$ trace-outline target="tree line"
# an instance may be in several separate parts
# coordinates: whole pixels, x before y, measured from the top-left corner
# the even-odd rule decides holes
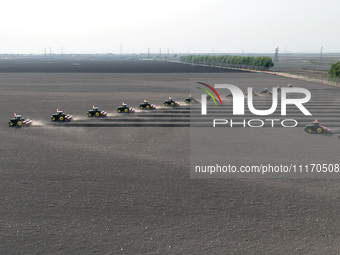
[[[267,70],[274,65],[272,58],[268,57],[262,57],[240,56],[232,56],[228,55],[220,56],[198,55],[188,55],[186,56],[181,56],[180,59],[181,62],[193,63],[210,65],[215,66],[222,66],[240,68],[247,68],[254,69]]]

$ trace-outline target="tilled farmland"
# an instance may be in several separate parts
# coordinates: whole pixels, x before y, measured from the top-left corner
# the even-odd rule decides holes
[[[3,70],[0,74],[1,125],[0,132],[0,164],[1,219],[0,249],[3,254],[262,254],[337,254],[340,248],[339,241],[340,222],[338,218],[340,185],[338,179],[241,178],[211,179],[190,179],[190,126],[204,130],[211,124],[211,120],[201,122],[200,105],[186,105],[184,99],[193,92],[192,87],[198,80],[210,84],[225,83],[238,85],[245,93],[247,87],[253,87],[255,92],[277,86],[286,87],[289,83],[310,90],[313,99],[305,105],[313,116],[304,116],[295,106],[287,106],[287,116],[280,116],[280,105],[270,118],[281,119],[296,119],[299,125],[293,128],[275,127],[252,128],[248,127],[224,127],[228,141],[227,154],[230,160],[244,163],[269,160],[289,162],[308,161],[333,162],[338,160],[339,150],[340,113],[339,88],[272,75],[201,67],[195,71],[179,71],[184,65],[171,63],[172,69],[167,64],[155,63],[158,69],[149,68],[146,74],[142,63],[133,63],[134,68],[122,69],[118,72],[15,72]],[[216,110],[209,101],[208,112],[211,117],[231,119],[232,99],[226,98],[227,91],[221,92],[223,106]],[[156,110],[138,110],[134,113],[116,113],[122,102],[137,109],[144,99],[156,105]],[[331,129],[331,134],[309,134],[302,129],[315,119]],[[34,121],[29,128],[12,128],[7,125],[14,112]],[[50,116],[58,109],[73,115],[73,120],[66,123],[53,123]],[[262,109],[268,109],[272,103],[270,94],[254,98],[254,105]],[[94,105],[107,112],[107,118],[89,118],[86,113]],[[162,102],[170,97],[181,103],[177,108],[165,107]],[[247,109],[243,119],[254,118]]]

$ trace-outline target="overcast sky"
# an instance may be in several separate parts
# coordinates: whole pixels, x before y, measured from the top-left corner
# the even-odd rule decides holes
[[[123,1],[107,0],[97,0],[93,1],[81,0],[9,0],[0,2],[1,13],[0,18],[0,53],[43,53],[45,48],[49,53],[50,46],[53,53],[60,53],[62,48],[64,53],[120,53],[120,44],[124,53],[146,53],[149,47],[151,53],[158,53],[161,48],[164,53],[169,49],[170,53],[239,53],[243,51],[247,53],[272,53],[278,45],[281,52],[319,52],[322,45],[324,53],[331,52],[340,52],[340,0],[212,0],[208,1],[176,0],[127,0]]]

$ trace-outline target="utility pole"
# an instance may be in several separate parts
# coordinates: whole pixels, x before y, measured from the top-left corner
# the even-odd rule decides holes
[[[320,60],[322,60],[322,55],[323,47],[321,47],[320,54]]]
[[[274,61],[272,61],[276,63],[279,62],[279,58],[278,53],[279,55],[279,47],[277,46],[276,50],[275,48],[275,52]]]
[[[150,48],[148,48],[148,59],[150,59]]]

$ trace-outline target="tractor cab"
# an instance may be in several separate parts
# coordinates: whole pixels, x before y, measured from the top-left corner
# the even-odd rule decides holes
[[[15,117],[10,120],[17,121],[22,121],[23,119],[22,120],[22,115],[16,115]]]
[[[320,125],[318,121],[313,121],[312,124],[315,128],[319,127]]]
[[[123,104],[119,107],[123,109],[128,108],[127,104],[123,103],[121,103]]]

